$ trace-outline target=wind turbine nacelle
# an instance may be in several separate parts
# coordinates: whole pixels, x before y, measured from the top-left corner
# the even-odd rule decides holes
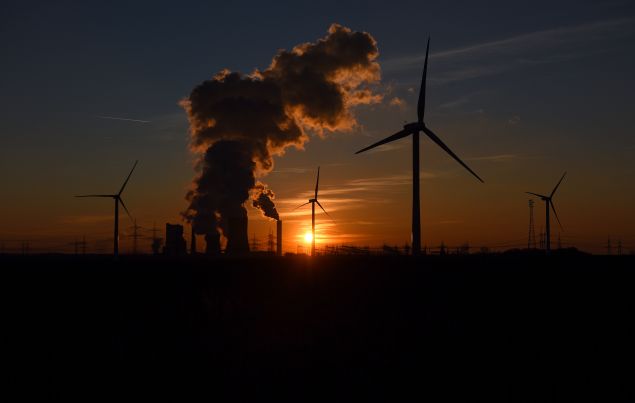
[[[314,198],[315,199],[309,199],[310,204],[311,203],[314,203],[318,200]]]
[[[404,126],[404,130],[411,132],[418,132],[422,130],[422,125],[417,122],[412,122],[414,123],[409,123],[405,125]]]

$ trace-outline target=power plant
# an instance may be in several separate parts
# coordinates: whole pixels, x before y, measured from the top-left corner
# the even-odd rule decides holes
[[[183,226],[178,224],[172,224],[166,223],[166,239],[164,249],[164,255],[169,256],[184,256],[186,253],[186,242],[183,236]]]

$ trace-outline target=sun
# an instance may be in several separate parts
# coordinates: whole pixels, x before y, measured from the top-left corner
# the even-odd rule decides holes
[[[304,238],[305,242],[310,243],[312,240],[313,239],[312,234],[311,232],[307,232],[304,234]]]

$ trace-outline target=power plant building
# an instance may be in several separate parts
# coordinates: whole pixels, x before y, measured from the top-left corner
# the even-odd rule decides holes
[[[186,254],[186,242],[183,236],[183,226],[178,224],[172,224],[166,223],[166,238],[164,249],[164,254],[167,256],[182,256]]]

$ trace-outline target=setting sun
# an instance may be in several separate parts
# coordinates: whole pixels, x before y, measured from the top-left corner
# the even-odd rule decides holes
[[[304,236],[304,238],[305,242],[309,243],[311,242],[313,238],[311,232],[306,232]]]

